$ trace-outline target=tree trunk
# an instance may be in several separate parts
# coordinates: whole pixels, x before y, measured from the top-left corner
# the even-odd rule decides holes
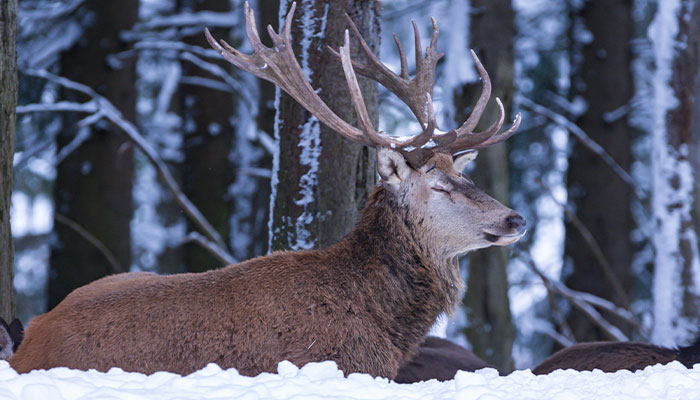
[[[56,218],[54,222],[55,238],[51,244],[48,308],[52,308],[74,289],[108,274],[129,270],[131,263],[130,225],[132,213],[133,146],[114,126],[101,122],[89,127],[79,128],[75,125],[81,116],[64,114],[63,128],[57,139],[59,152],[64,151],[77,135],[86,133],[90,136],[58,165],[54,191]],[[138,20],[138,0],[126,0],[117,2],[87,2],[83,7],[90,25],[85,27],[83,39],[61,57],[61,72],[68,78],[88,85],[112,101],[128,120],[134,121],[135,101],[135,73],[133,63],[127,61],[121,69],[112,69],[106,62],[107,55],[125,50],[128,46],[119,39],[120,32],[131,27]],[[106,255],[85,238],[90,235],[99,240],[114,257],[116,264],[108,262]],[[71,100],[85,100],[80,96],[66,91],[64,98]]]
[[[198,86],[182,85],[180,89],[184,119],[184,148],[185,160],[182,164],[183,191],[198,208],[221,236],[224,243],[229,243],[230,235],[230,220],[233,204],[230,188],[235,178],[234,166],[231,160],[234,138],[234,130],[231,119],[234,114],[236,105],[236,95]],[[183,250],[184,261],[188,272],[199,272],[222,266],[221,262],[197,244],[187,244]],[[208,11],[221,12],[230,10],[231,5],[229,0],[204,0],[193,2],[193,11]],[[186,62],[182,66],[183,77],[195,75],[201,70]],[[203,35],[195,35],[187,42],[207,48],[210,47]],[[224,29],[213,29],[212,33],[215,37],[228,38],[228,31]],[[189,229],[195,226],[188,221]]]
[[[353,226],[368,194],[375,185],[375,156],[373,150],[349,141],[320,123],[290,97],[282,93],[279,100],[278,118],[279,150],[273,177],[273,186],[271,236],[271,250],[325,247],[341,239]],[[324,47],[329,46],[337,49],[342,44],[344,31],[347,27],[343,14],[349,14],[371,47],[377,50],[379,42],[378,2],[353,0],[332,1],[326,0],[305,0],[298,3],[292,29],[293,46],[303,69],[309,71],[312,87],[320,88],[320,96],[339,116],[355,126],[356,118],[340,63]],[[376,84],[358,76],[362,91],[373,121],[377,120]],[[354,60],[363,60],[356,38],[351,38],[351,52]],[[292,2],[284,1],[283,6],[286,11]]]
[[[630,189],[600,158],[575,140],[570,155],[567,179],[568,183],[569,205],[597,241],[612,270],[606,274],[601,264],[585,241],[572,224],[566,223],[565,258],[574,267],[566,281],[568,287],[608,299],[621,306],[628,307],[633,281],[630,271],[633,250],[630,237],[635,225],[630,211]],[[583,97],[587,103],[587,111],[575,122],[611,155],[623,169],[629,170],[631,159],[631,129],[625,117],[606,121],[606,114],[628,104],[633,94],[630,43],[633,31],[631,1],[627,0],[585,2],[580,10],[578,19],[591,34],[591,40],[582,44],[582,61],[579,68],[572,67],[572,95]],[[577,341],[610,340],[579,311],[573,310],[567,318]]]
[[[17,0],[7,0],[0,3],[0,89],[0,144],[0,316],[10,322],[15,315],[15,300],[13,284],[14,273],[14,253],[10,222],[10,215],[15,127],[15,112],[18,90],[16,40],[17,26]]]
[[[467,288],[464,300],[468,322],[466,333],[475,353],[502,371],[512,371],[514,367],[512,356],[512,348],[515,336],[508,295],[508,282],[506,270],[508,262],[508,248],[489,248],[470,254]],[[510,110],[514,93],[514,53],[513,49],[514,27],[514,14],[510,0],[474,0],[471,8],[478,11],[472,15],[471,26],[471,45],[490,75],[493,87],[491,98],[499,97],[506,108],[506,115],[510,116]],[[477,186],[504,204],[508,204],[509,188],[508,146],[504,143],[481,151],[476,162],[476,168],[472,176]],[[456,98],[456,122],[461,123],[466,119],[482,90],[481,81],[464,85],[462,98]],[[478,130],[485,129],[496,119],[498,111],[492,99],[483,115]]]
[[[687,117],[685,121],[686,129],[690,134],[690,154],[689,158],[692,164],[693,171],[697,174],[700,169],[700,24],[689,24],[688,21],[698,21],[700,17],[700,3],[696,0],[688,2],[693,6],[690,20],[681,21],[681,31],[687,35],[687,46],[678,61],[677,84],[677,90],[682,90],[684,94],[678,94],[686,108]],[[694,183],[693,216],[695,233],[700,232],[700,179],[696,178]]]
[[[656,65],[654,83],[656,101],[654,129],[652,135],[652,163],[653,179],[652,210],[656,229],[652,232],[655,254],[653,291],[654,299],[654,323],[651,341],[666,346],[687,343],[695,337],[700,319],[700,288],[697,282],[700,277],[700,260],[697,231],[693,224],[693,188],[697,185],[693,163],[688,156],[697,156],[697,145],[691,141],[700,127],[700,106],[698,101],[700,82],[700,30],[697,26],[697,20],[700,16],[700,4],[695,0],[680,0],[659,4],[656,16],[649,31],[655,49]]]

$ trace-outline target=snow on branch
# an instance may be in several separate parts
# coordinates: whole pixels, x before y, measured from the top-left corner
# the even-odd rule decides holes
[[[85,0],[63,0],[65,1],[54,2],[47,4],[43,3],[33,3],[39,5],[38,7],[30,7],[26,5],[29,2],[19,2],[18,7],[19,24],[21,25],[31,23],[31,20],[44,20],[61,18],[75,11]]]
[[[647,197],[640,187],[635,183],[633,179],[603,148],[589,136],[577,125],[564,116],[549,109],[523,96],[519,96],[517,101],[521,104],[537,114],[542,115],[557,124],[565,128],[570,132],[586,147],[601,158],[630,188],[633,194],[638,200]]]
[[[177,51],[185,51],[206,58],[219,61],[223,58],[219,55],[215,50],[189,44],[179,41],[150,39],[144,39],[134,43],[133,48],[113,55],[108,56],[108,62],[113,66],[119,66],[124,59],[135,57],[139,52],[151,50],[162,51],[166,51],[170,50]]]
[[[140,23],[135,25],[134,30],[150,30],[164,28],[198,26],[217,27],[234,28],[237,24],[239,19],[235,11],[222,12],[202,11],[197,12],[187,12],[166,16],[155,17],[146,22]]]
[[[218,233],[182,191],[165,163],[158,154],[139,132],[133,123],[125,119],[119,110],[107,99],[85,85],[51,73],[45,70],[23,70],[24,74],[45,79],[59,85],[88,95],[92,100],[86,104],[94,102],[97,106],[97,110],[92,112],[98,113],[121,129],[147,157],[155,167],[159,175],[173,196],[175,201],[181,206],[190,218],[205,234],[210,241],[217,245],[218,249],[209,251],[223,251],[226,247],[221,237]],[[59,110],[48,107],[38,107],[38,105],[25,106],[38,111],[66,111],[65,109]],[[75,111],[81,107],[63,107]],[[204,246],[204,242],[198,242]]]
[[[65,101],[60,101],[60,102],[45,104],[34,104],[20,105],[16,107],[16,113],[21,114],[39,112],[66,112],[70,111],[88,113],[94,113],[98,111],[98,106],[96,102],[92,101],[81,103]]]
[[[219,65],[205,61],[202,59],[189,52],[183,52],[179,55],[181,59],[187,61],[221,79],[235,91],[240,95],[239,99],[243,100],[249,110],[254,110],[257,105],[253,103],[252,96],[247,96],[248,91],[237,81]]]

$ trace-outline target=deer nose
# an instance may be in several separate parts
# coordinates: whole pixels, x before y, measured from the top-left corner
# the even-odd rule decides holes
[[[525,231],[526,224],[526,220],[521,216],[516,214],[517,215],[512,215],[508,217],[507,217],[506,221],[509,228],[518,232],[519,233],[521,233]]]

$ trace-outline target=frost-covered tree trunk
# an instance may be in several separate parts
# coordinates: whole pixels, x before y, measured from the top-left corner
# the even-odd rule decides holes
[[[228,191],[234,181],[236,172],[233,161],[230,157],[234,141],[235,129],[232,123],[238,95],[199,86],[180,85],[180,95],[184,134],[183,147],[185,159],[181,165],[183,181],[183,191],[198,208],[221,236],[224,243],[228,243],[230,236],[230,217],[233,206],[233,194]],[[222,266],[222,263],[196,244],[187,244],[183,249],[183,258],[187,272],[199,272]],[[206,11],[221,12],[230,10],[232,3],[228,0],[204,0],[192,2],[192,12]],[[183,76],[210,76],[190,63],[183,61],[182,68]],[[199,34],[188,39],[187,43],[209,48],[204,35]],[[228,31],[224,29],[212,29],[212,33],[215,37],[228,38]]]
[[[15,300],[13,284],[14,258],[13,242],[10,226],[10,214],[15,127],[15,111],[17,100],[18,87],[16,42],[17,24],[17,0],[7,0],[0,3],[0,89],[0,143],[0,317],[9,321],[15,316]]]
[[[512,348],[515,336],[508,295],[508,282],[506,270],[508,262],[508,248],[489,248],[470,254],[467,288],[464,301],[468,321],[466,333],[475,353],[503,371],[513,370]],[[510,0],[473,0],[471,4],[473,11],[471,23],[471,45],[489,73],[493,84],[492,99],[499,96],[506,108],[506,115],[510,115],[514,91],[514,53],[513,49],[514,31],[513,8]],[[501,144],[480,152],[472,177],[478,186],[503,203],[508,205],[509,195],[508,149],[506,144]],[[462,97],[457,99],[456,115],[459,123],[464,121],[482,90],[482,83],[478,81],[464,86]],[[485,129],[496,119],[498,111],[493,100],[483,115],[478,129]]]
[[[103,122],[81,128],[75,126],[82,116],[66,114],[63,119],[63,128],[57,139],[59,152],[66,152],[73,146],[79,145],[58,165],[54,191],[56,219],[54,223],[55,238],[51,243],[48,307],[52,308],[74,289],[110,273],[128,270],[131,263],[130,225],[132,212],[133,147],[117,128]],[[81,6],[85,25],[82,39],[61,56],[60,73],[71,79],[86,84],[112,101],[128,120],[134,121],[135,99],[135,73],[132,61],[126,61],[120,70],[111,68],[106,61],[107,55],[126,50],[127,46],[119,37],[120,32],[131,27],[138,20],[138,0],[87,2]],[[117,264],[108,262],[105,252],[86,239],[87,234],[94,237],[112,254]],[[80,96],[66,90],[61,97],[70,100],[85,100]]]
[[[692,139],[700,124],[698,108],[699,54],[697,20],[700,6],[696,0],[667,0],[659,3],[657,12],[648,32],[654,47],[656,69],[652,78],[655,100],[652,140],[652,194],[653,220],[652,239],[655,251],[653,289],[654,307],[654,323],[651,341],[663,345],[673,345],[685,343],[695,335],[700,324],[700,257],[698,253],[698,239],[692,217],[695,174],[691,160]]]
[[[571,149],[567,179],[569,204],[583,224],[590,230],[612,270],[606,273],[598,259],[574,226],[566,223],[565,258],[568,266],[564,273],[570,272],[565,283],[571,288],[609,299],[623,307],[629,306],[629,296],[633,286],[630,268],[633,252],[631,237],[634,224],[630,209],[631,192],[629,187],[597,156],[576,140]],[[585,1],[574,18],[573,40],[575,45],[581,46],[580,58],[574,57],[572,63],[571,92],[574,97],[579,96],[586,101],[587,107],[576,123],[609,153],[623,169],[630,170],[632,131],[625,116],[612,116],[612,112],[628,105],[633,94],[630,43],[633,31],[631,1],[627,0]],[[578,341],[608,340],[590,320],[577,310],[573,310],[567,319]]]
[[[273,193],[271,201],[271,250],[288,249],[303,249],[326,246],[339,240],[354,226],[358,213],[375,182],[375,152],[365,147],[352,143],[321,124],[290,97],[282,92],[278,99],[278,127],[279,149],[273,170]],[[343,33],[347,26],[343,14],[347,11],[371,47],[378,48],[378,1],[342,0],[298,0],[292,31],[294,48],[303,69],[311,81],[313,87],[320,88],[320,96],[336,113],[350,123],[355,124],[356,119],[340,64],[324,46],[339,47],[342,43]],[[360,85],[369,110],[376,122],[377,106],[376,85],[359,76]],[[362,60],[356,38],[351,39],[351,54],[354,59]],[[285,16],[291,1],[282,1],[280,15]]]

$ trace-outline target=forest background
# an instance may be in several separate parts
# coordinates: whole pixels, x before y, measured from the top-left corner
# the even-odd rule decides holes
[[[699,0],[382,0],[299,0],[292,30],[295,51],[307,76],[329,106],[350,123],[356,120],[339,63],[324,47],[341,45],[347,12],[380,58],[397,72],[400,62],[390,34],[396,32],[412,60],[411,19],[415,19],[427,44],[432,14],[440,25],[439,50],[447,54],[438,64],[434,99],[439,126],[446,130],[464,121],[482,88],[468,51],[474,49],[491,75],[494,96],[501,98],[510,117],[522,112],[521,132],[506,143],[481,152],[471,173],[477,185],[527,218],[530,232],[513,247],[475,251],[460,262],[467,289],[461,307],[451,319],[443,319],[434,331],[466,346],[502,371],[530,367],[562,346],[590,340],[641,340],[668,346],[687,344],[700,328],[700,259],[697,236],[700,225],[700,181],[694,177],[700,166],[700,17]],[[167,273],[203,271],[277,250],[325,247],[350,231],[366,196],[376,183],[373,151],[347,142],[270,84],[229,66],[204,40],[203,26],[247,53],[242,0],[6,0],[0,8],[0,315],[7,320],[16,315],[26,322],[53,307],[73,289],[108,274],[139,270]],[[414,134],[418,129],[408,109],[381,87],[360,77],[359,81],[378,129],[394,134]],[[250,1],[260,25],[276,27],[292,2],[281,0]],[[497,113],[492,100],[483,119],[488,125]],[[358,43],[352,39],[352,58],[361,59]]]

